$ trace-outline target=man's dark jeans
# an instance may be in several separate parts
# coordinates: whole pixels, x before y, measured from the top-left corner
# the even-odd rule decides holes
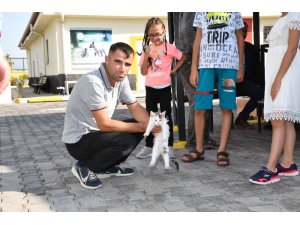
[[[81,162],[85,166],[95,173],[98,173],[110,168],[115,165],[119,165],[120,163],[124,162],[137,146],[143,138],[143,133],[134,133],[112,132],[108,132],[94,131],[96,132],[91,132],[83,136],[77,143],[71,144],[66,144],[67,149],[70,155]]]

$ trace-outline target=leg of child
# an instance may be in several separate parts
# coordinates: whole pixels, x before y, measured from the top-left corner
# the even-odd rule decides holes
[[[221,133],[219,149],[218,148],[218,153],[221,152],[226,152],[228,141],[231,128],[232,118],[232,112],[231,110],[221,109],[222,115]],[[228,156],[220,155],[218,155],[218,165],[223,166],[225,166],[229,164],[229,161],[227,160]]]
[[[220,106],[222,114],[221,132],[220,143],[217,156],[218,159],[217,164],[220,166],[225,166],[229,165],[229,160],[228,153],[226,153],[228,140],[229,138],[232,120],[232,110],[236,108],[236,75],[237,71],[233,69],[217,69],[218,81],[218,89],[220,101]]]
[[[284,154],[283,153],[282,165],[284,166],[288,166],[292,163],[294,163],[294,151],[296,139],[296,132],[295,127],[293,122],[286,121],[285,124],[285,131],[286,129],[285,135]]]
[[[221,109],[222,115],[221,130],[220,145],[218,151],[219,152],[225,152],[227,148],[227,145],[229,137],[231,127],[232,119],[232,111],[230,110],[225,109]]]
[[[205,110],[195,110],[195,127],[196,145],[196,149],[195,151],[191,151],[189,154],[185,154],[182,158],[182,161],[185,162],[192,162],[196,160],[202,160],[204,159],[204,155],[203,142],[205,123]]]
[[[150,114],[150,111],[154,112],[158,112],[158,105],[157,107],[158,102],[157,98],[158,90],[150,87],[146,87],[146,97],[145,101],[146,105],[146,109]],[[146,147],[152,148],[153,146],[153,141],[154,137],[152,133],[151,133],[146,137],[145,141],[146,143]]]
[[[201,152],[203,152],[203,145],[205,124],[205,110],[195,110],[195,124],[196,142],[196,151]]]
[[[173,146],[174,138],[173,129],[172,110],[171,102],[172,100],[171,86],[161,89],[157,90],[159,91],[158,96],[158,100],[160,104],[160,108],[161,112],[166,112],[166,114],[165,114],[168,119],[168,123],[170,135],[169,134],[168,146],[174,147]]]
[[[272,140],[270,154],[267,165],[267,168],[273,171],[275,171],[277,162],[278,162],[279,158],[284,146],[285,138],[285,130],[284,121],[282,120],[273,120],[271,121],[272,125]]]

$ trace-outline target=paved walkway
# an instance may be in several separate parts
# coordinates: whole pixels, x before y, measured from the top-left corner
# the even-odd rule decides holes
[[[226,168],[221,168],[216,165],[216,150],[211,150],[206,152],[204,161],[187,164],[181,163],[179,158],[180,169],[178,173],[174,168],[169,171],[164,171],[162,161],[158,162],[155,168],[148,168],[149,159],[139,160],[133,156],[143,147],[143,140],[125,164],[134,168],[136,172],[133,176],[102,179],[103,186],[96,190],[87,190],[82,188],[70,170],[75,161],[67,152],[61,138],[66,102],[49,102],[45,103],[17,104],[0,105],[0,211],[26,212],[30,211],[57,211],[61,212],[76,211],[127,211],[158,211],[162,212],[177,211],[201,212],[216,211],[300,211],[300,197],[299,192],[300,176],[289,178],[284,177],[281,182],[266,186],[254,186],[247,181],[250,176],[265,164],[268,155],[271,136],[271,130],[263,130],[261,134],[254,130],[243,130],[233,129],[228,148],[231,155],[231,165]],[[213,137],[218,139],[220,127],[220,112],[217,106],[214,112],[214,130]],[[296,162],[300,163],[299,151],[300,147],[299,130],[296,148]],[[128,116],[127,110],[118,109],[115,117]],[[180,158],[186,151],[178,150],[177,153]]]

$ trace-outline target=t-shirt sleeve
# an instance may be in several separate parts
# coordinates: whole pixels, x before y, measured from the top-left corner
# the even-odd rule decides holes
[[[202,18],[205,14],[205,12],[199,12],[195,13],[194,21],[193,23],[193,27],[200,28],[202,28]]]
[[[243,19],[242,18],[241,13],[237,12],[233,14],[235,15],[234,23],[235,25],[235,30],[237,30],[243,27],[244,27]]]
[[[179,60],[183,57],[182,56],[183,53],[173,45],[171,44],[167,47],[169,47],[169,51],[168,49],[170,55],[174,58],[178,60]]]
[[[87,106],[91,111],[100,109],[108,107],[105,99],[105,94],[104,87],[100,85],[96,82],[91,81],[87,81],[87,82],[80,84],[80,86],[78,86],[78,91],[79,95],[84,102],[85,102]]]
[[[128,78],[127,76],[122,82],[121,85],[122,85],[120,93],[120,100],[123,104],[127,104],[128,105],[133,103],[137,101],[131,89]]]
[[[289,24],[289,28],[295,30],[300,30],[300,13],[298,12],[291,12],[291,14]]]

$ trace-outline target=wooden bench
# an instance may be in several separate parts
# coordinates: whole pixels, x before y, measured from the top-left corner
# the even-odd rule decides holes
[[[44,91],[47,85],[47,76],[43,76],[41,77],[40,78],[38,83],[35,83],[31,85],[34,87],[34,93],[39,94],[40,94],[41,90],[44,89]]]

